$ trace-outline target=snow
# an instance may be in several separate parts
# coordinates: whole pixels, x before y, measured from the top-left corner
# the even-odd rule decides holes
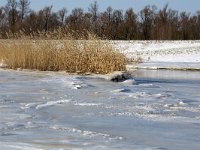
[[[116,41],[112,42],[113,47],[123,53],[130,59],[134,61],[140,60],[144,63],[140,63],[139,65],[127,65],[128,69],[132,68],[153,69],[185,69],[183,70],[191,69],[200,70],[200,41]]]
[[[4,60],[2,58],[0,61],[0,68],[2,68],[6,66]]]

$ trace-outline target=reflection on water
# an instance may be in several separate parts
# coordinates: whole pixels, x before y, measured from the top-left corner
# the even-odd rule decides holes
[[[133,82],[115,83],[107,81],[103,79],[68,75],[62,75],[57,73],[41,72],[21,72],[0,70],[0,149],[6,149],[10,150],[23,149],[53,149],[142,149],[175,149],[179,150],[188,149],[198,149],[200,146],[199,142],[200,136],[200,94],[198,91],[200,84],[200,72],[159,70],[160,71],[150,70],[138,70],[133,73],[135,81]]]

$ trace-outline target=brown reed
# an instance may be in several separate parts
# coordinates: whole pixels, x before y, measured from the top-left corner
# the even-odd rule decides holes
[[[115,71],[120,71],[125,70],[125,66],[127,61],[124,55],[114,50],[107,41],[103,40],[103,41],[99,39],[92,35],[89,35],[86,40],[83,39],[77,40],[69,36],[64,40],[28,40],[24,39],[16,40],[0,40],[0,59],[3,60],[7,68],[14,69],[20,68],[23,69],[35,69],[43,71],[66,71],[72,73],[99,73],[104,74],[109,73]]]

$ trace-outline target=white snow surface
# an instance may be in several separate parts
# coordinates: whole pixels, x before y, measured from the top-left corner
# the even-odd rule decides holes
[[[5,67],[6,66],[4,60],[2,58],[0,61],[0,67]]]
[[[156,69],[160,68],[181,69],[188,69],[186,68],[193,69],[200,69],[200,41],[196,40],[198,41],[113,41],[112,43],[113,47],[123,53],[130,59],[134,61],[141,59],[142,63],[136,66],[136,68]],[[131,68],[130,64],[128,67]]]

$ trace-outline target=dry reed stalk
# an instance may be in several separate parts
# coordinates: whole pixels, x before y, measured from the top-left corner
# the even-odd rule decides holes
[[[0,59],[3,59],[7,66],[7,68],[15,69],[19,68],[26,69],[37,69],[43,71],[61,71],[65,70],[65,71],[73,73],[77,72],[82,73],[90,72],[93,73],[99,73],[103,74],[108,73],[115,71],[120,71],[125,70],[126,59],[124,55],[118,52],[114,51],[107,41],[101,41],[95,37],[91,36],[89,40],[76,40],[72,39],[66,40],[10,40],[0,41]]]

